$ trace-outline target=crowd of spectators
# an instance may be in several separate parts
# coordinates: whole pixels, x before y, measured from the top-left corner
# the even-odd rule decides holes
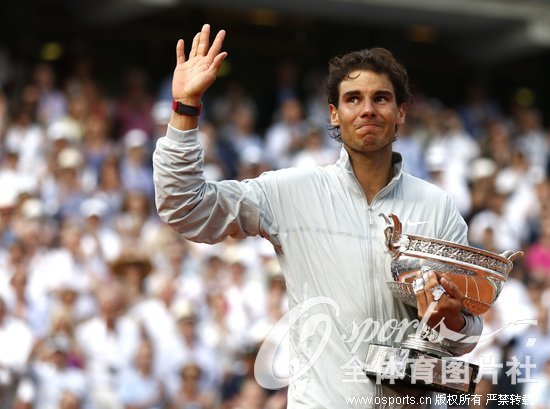
[[[170,93],[164,88],[150,89],[144,69],[133,69],[123,77],[125,88],[119,95],[108,95],[85,61],[62,79],[51,64],[41,62],[0,92],[0,408],[73,409],[163,408],[284,409],[286,392],[265,390],[254,380],[254,357],[267,334],[288,309],[284,283],[272,246],[261,238],[232,239],[213,245],[195,244],[181,238],[159,220],[155,211],[151,159],[156,139],[164,135],[171,112]],[[550,135],[536,106],[516,104],[504,109],[475,85],[462,105],[449,108],[434,96],[417,95],[393,148],[404,156],[405,170],[438,185],[451,194],[469,226],[471,245],[492,251],[525,250],[525,257],[518,260],[493,309],[484,316],[486,338],[468,358],[482,365],[479,390],[488,393],[523,393],[546,408],[550,373],[550,334],[548,326],[550,303],[550,190],[549,173]],[[204,146],[205,174],[209,180],[249,178],[280,167],[328,165],[338,160],[340,145],[329,138],[326,127],[328,110],[321,79],[308,88],[298,80],[299,69],[283,66],[280,85],[274,92],[277,108],[265,130],[256,125],[261,108],[243,84],[233,79],[205,100],[199,135]],[[538,319],[538,325],[518,325],[521,320]]]

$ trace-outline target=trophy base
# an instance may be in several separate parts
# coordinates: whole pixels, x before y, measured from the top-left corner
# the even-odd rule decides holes
[[[404,347],[397,347],[382,345],[370,344],[368,349],[364,368],[367,376],[374,378],[375,382],[379,383],[394,384],[398,383],[449,394],[473,394],[477,385],[475,381],[478,373],[479,366],[447,357],[442,357],[435,354],[420,350]]]

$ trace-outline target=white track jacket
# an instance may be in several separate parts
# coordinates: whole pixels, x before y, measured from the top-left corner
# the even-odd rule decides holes
[[[373,322],[384,323],[416,319],[416,311],[395,300],[385,283],[392,280],[390,269],[391,258],[385,246],[384,229],[387,225],[378,213],[395,214],[400,218],[405,233],[418,234],[460,243],[467,243],[467,227],[450,197],[436,186],[403,172],[401,155],[394,153],[394,178],[369,204],[353,172],[347,151],[342,148],[340,158],[334,165],[311,169],[293,168],[268,172],[253,180],[210,182],[203,178],[202,147],[198,144],[198,130],[182,131],[169,127],[166,136],[158,140],[153,158],[157,208],[161,218],[187,239],[199,242],[216,243],[228,236],[242,237],[260,235],[273,243],[286,280],[291,312],[290,322],[291,374],[288,407],[292,409],[343,408],[423,407],[419,399],[427,393],[398,386],[392,387],[379,385],[364,376],[360,368],[370,342],[393,344],[394,340],[382,331],[375,331]],[[461,333],[479,336],[482,326],[480,318],[466,315],[466,325]],[[457,344],[453,350],[458,356],[464,352],[464,346]]]

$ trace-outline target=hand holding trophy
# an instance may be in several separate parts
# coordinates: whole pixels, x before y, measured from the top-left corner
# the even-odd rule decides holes
[[[380,214],[388,223],[385,231],[386,245],[392,256],[391,271],[394,280],[386,283],[394,296],[409,306],[417,307],[417,294],[429,287],[431,305],[426,312],[427,320],[437,304],[446,294],[445,287],[434,281],[443,276],[452,282],[446,286],[463,295],[463,308],[473,315],[483,314],[491,307],[497,298],[513,266],[513,260],[524,253],[508,251],[501,255],[464,245],[422,236],[403,234],[401,222],[397,216]],[[427,325],[421,325],[416,333],[411,335],[399,346],[391,346],[371,344],[367,353],[365,370],[367,374],[383,381],[391,364],[391,379],[399,382],[418,385],[436,391],[451,393],[473,393],[476,385],[475,380],[478,370],[476,365],[452,359],[452,355],[445,346],[446,339],[454,335],[460,335],[441,326],[435,331]],[[420,366],[426,375],[426,368],[430,370],[429,377],[415,375]],[[460,372],[460,376],[448,376],[448,371]]]

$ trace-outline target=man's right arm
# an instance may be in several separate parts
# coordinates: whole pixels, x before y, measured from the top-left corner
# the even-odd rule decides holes
[[[235,181],[207,182],[203,175],[203,152],[198,140],[198,109],[203,94],[212,85],[227,54],[220,50],[226,33],[222,30],[217,34],[211,46],[209,42],[210,26],[205,24],[193,40],[189,55],[186,59],[183,40],[179,40],[176,47],[176,58],[177,62],[172,81],[172,94],[175,101],[188,106],[182,113],[173,112],[165,138],[159,138],[153,158],[155,192],[157,209],[161,218],[182,235],[191,240],[210,243],[219,241],[228,236],[241,237],[260,234],[269,236],[272,223],[268,219],[261,181],[239,182]]]
[[[274,232],[273,225],[265,195],[263,178],[242,182],[231,180],[219,182],[207,182],[203,174],[203,151],[198,139],[198,129],[181,131],[169,126],[166,136],[158,140],[156,149],[153,155],[154,179],[157,209],[161,218],[183,236],[193,241],[211,243],[222,241],[226,236],[241,237],[254,235],[271,236]]]

